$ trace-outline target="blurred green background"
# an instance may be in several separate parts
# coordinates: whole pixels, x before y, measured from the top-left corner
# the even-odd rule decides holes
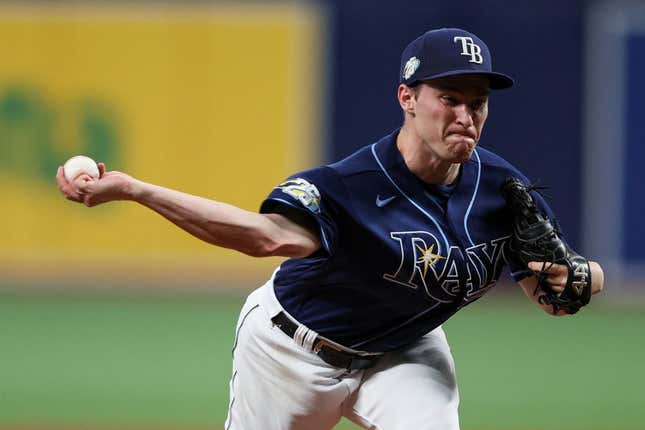
[[[234,327],[243,296],[208,292],[160,293],[69,290],[46,294],[6,288],[0,295],[0,344],[2,348],[0,372],[0,428],[73,428],[192,429],[221,428],[226,416]],[[602,429],[629,430],[643,429],[644,411],[643,376],[645,315],[641,306],[610,305],[601,300],[574,317],[554,318],[545,314],[514,291],[495,293],[459,313],[445,325],[456,362],[462,399],[461,410],[463,430]],[[338,429],[358,428],[348,422],[340,423]]]

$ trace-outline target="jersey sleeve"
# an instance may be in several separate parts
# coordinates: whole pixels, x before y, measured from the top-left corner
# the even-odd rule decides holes
[[[337,242],[338,230],[337,212],[335,202],[337,191],[334,186],[336,181],[330,168],[321,167],[293,175],[274,187],[268,196],[263,202],[260,208],[260,213],[280,213],[295,221],[306,219],[308,225],[313,225],[318,229],[323,247],[329,255],[333,254]]]

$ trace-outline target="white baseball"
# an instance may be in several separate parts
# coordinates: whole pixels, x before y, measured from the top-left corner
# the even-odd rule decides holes
[[[99,178],[99,171],[97,163],[92,158],[81,155],[73,157],[66,161],[63,167],[64,169],[64,175],[67,181],[71,181],[81,173],[85,173],[95,178]]]

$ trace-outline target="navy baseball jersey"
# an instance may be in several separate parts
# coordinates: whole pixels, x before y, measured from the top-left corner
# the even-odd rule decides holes
[[[458,310],[479,298],[495,284],[507,262],[516,281],[531,272],[506,259],[505,250],[511,231],[510,214],[500,193],[501,185],[510,175],[529,182],[516,168],[498,156],[482,148],[476,148],[470,160],[462,164],[458,178],[450,186],[426,185],[408,169],[396,145],[398,131],[338,162],[296,174],[275,188],[261,206],[261,213],[273,212],[306,214],[319,228],[323,247],[311,256],[286,260],[275,274],[274,287],[276,295],[284,309],[301,323],[330,339],[349,347],[372,352],[393,350],[411,342],[440,325]],[[553,215],[540,195],[533,193],[540,207],[553,219]]]

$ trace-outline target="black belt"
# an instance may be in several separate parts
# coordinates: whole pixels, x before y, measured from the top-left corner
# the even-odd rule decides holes
[[[382,354],[376,354],[367,356],[343,350],[322,337],[316,337],[313,343],[313,351],[323,360],[327,363],[333,366],[350,370],[361,369],[365,369],[371,367]],[[292,339],[299,326],[283,312],[281,312],[271,319],[272,323]]]

